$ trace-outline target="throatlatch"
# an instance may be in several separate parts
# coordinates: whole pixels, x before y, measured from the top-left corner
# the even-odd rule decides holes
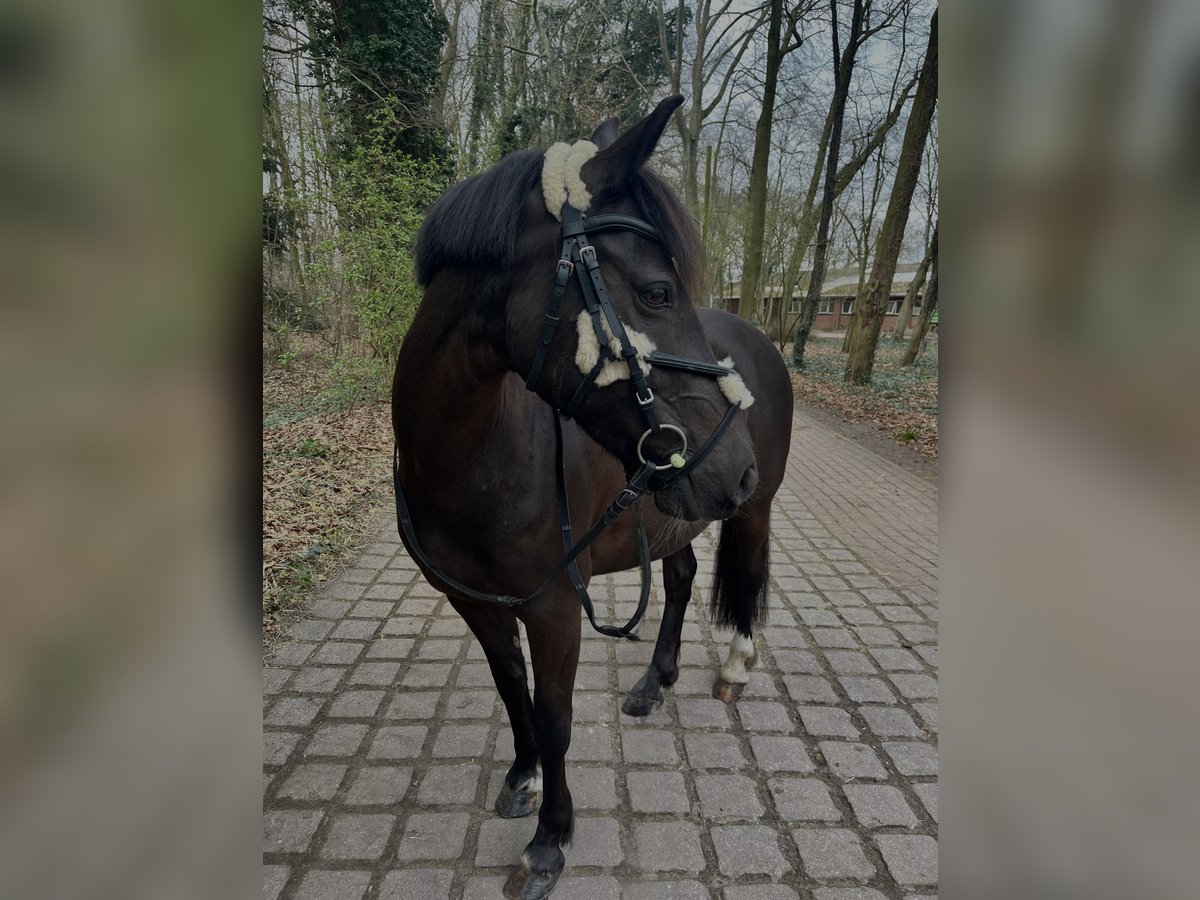
[[[588,235],[606,231],[627,231],[664,245],[660,232],[649,223],[631,216],[612,214],[586,217],[568,202],[561,207],[562,243],[549,308],[544,318],[525,387],[535,392],[548,351],[558,329],[562,301],[573,274],[578,279],[586,311],[599,344],[599,356],[564,408],[555,410],[556,482],[564,558],[551,570],[536,590],[524,597],[483,593],[460,583],[434,564],[420,546],[400,483],[399,448],[395,447],[393,463],[398,525],[416,559],[456,593],[477,601],[511,607],[525,603],[543,593],[565,571],[594,630],[607,636],[638,640],[634,631],[644,615],[650,591],[650,553],[639,505],[634,507],[642,585],[638,605],[633,617],[623,627],[597,624],[592,603],[576,561],[597,537],[648,490],[651,478],[658,472],[671,472],[659,478],[657,488],[665,487],[688,475],[712,452],[743,404],[734,399],[711,436],[688,457],[688,439],[681,428],[659,422],[653,392],[641,363],[723,380],[734,375],[732,367],[652,351],[640,355],[619,316],[601,275],[595,248]],[[641,466],[613,502],[578,542],[574,542],[567,491],[562,421],[573,416],[605,367],[610,361],[627,364],[633,397],[648,426],[636,445]],[[647,437],[665,430],[677,432],[683,445],[662,464],[645,459],[641,449]],[[612,351],[610,336],[619,346],[619,356]]]

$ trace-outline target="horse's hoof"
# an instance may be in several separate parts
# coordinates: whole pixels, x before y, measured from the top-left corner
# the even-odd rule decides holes
[[[565,859],[559,851],[558,856],[557,867],[546,871],[534,871],[524,856],[521,862],[511,873],[504,886],[503,895],[510,900],[542,900],[551,894],[564,868]]]
[[[541,799],[541,790],[522,790],[514,789],[504,782],[495,803],[495,811],[503,818],[517,818],[527,816],[538,809]]]
[[[746,660],[744,665],[748,669],[753,669],[757,664],[759,660],[759,656],[756,648],[750,657]]]
[[[745,688],[745,683],[731,683],[719,677],[714,682],[712,694],[713,697],[727,704],[731,703],[740,697]]]
[[[649,715],[664,701],[661,692],[656,697],[638,693],[630,693],[622,703],[622,710],[625,714],[636,717],[644,717]]]

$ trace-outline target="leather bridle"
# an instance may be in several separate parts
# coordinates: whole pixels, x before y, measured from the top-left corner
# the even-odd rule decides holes
[[[535,391],[549,348],[558,329],[562,301],[573,274],[578,278],[586,310],[599,345],[599,356],[564,408],[555,410],[557,496],[564,556],[534,591],[524,597],[484,593],[461,584],[432,563],[419,544],[399,480],[399,449],[395,447],[393,464],[398,524],[415,558],[456,593],[478,601],[510,607],[524,603],[542,594],[565,570],[569,575],[575,592],[594,630],[609,636],[637,640],[634,630],[644,615],[648,602],[650,581],[650,554],[639,505],[635,507],[642,586],[638,606],[632,618],[623,627],[596,624],[592,602],[575,561],[583,551],[648,489],[655,473],[664,472],[653,489],[664,488],[689,474],[712,452],[741,407],[734,401],[708,439],[688,457],[688,438],[680,427],[660,422],[641,359],[655,366],[718,379],[734,374],[732,368],[654,351],[640,356],[629,336],[601,276],[596,251],[588,236],[603,232],[625,231],[666,246],[661,234],[653,225],[630,215],[611,214],[586,217],[568,203],[562,206],[561,248],[550,305],[542,323],[537,347],[525,385]],[[608,362],[625,362],[634,400],[648,426],[636,445],[641,466],[609,507],[578,542],[574,542],[567,494],[562,421],[573,416]],[[682,438],[682,446],[662,464],[646,459],[641,449],[647,437],[671,430]],[[620,346],[619,356],[610,348],[610,334]]]

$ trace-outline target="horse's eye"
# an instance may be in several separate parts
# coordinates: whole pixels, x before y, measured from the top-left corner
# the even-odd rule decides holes
[[[642,291],[641,296],[642,301],[648,306],[654,308],[662,308],[668,306],[670,300],[668,292],[666,288],[662,286],[653,286]]]

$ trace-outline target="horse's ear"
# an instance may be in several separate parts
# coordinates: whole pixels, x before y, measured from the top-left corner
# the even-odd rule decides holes
[[[582,174],[592,192],[597,193],[621,185],[640,169],[653,153],[673,113],[683,103],[683,96],[676,95],[662,100],[650,114],[632,126],[597,154],[584,166]],[[598,135],[605,127],[606,123],[597,130]]]
[[[620,122],[618,117],[614,116],[606,119],[598,125],[591,137],[591,142],[601,150],[608,148],[616,141],[620,133]]]

